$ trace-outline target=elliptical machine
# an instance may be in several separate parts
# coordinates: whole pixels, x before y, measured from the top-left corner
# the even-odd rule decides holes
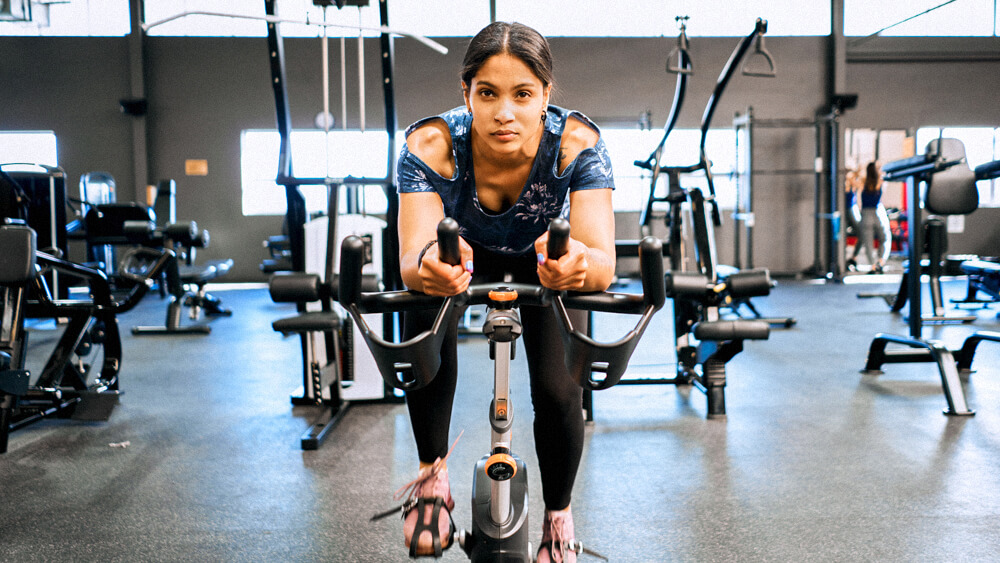
[[[456,531],[453,537],[474,562],[498,561],[527,562],[534,560],[528,540],[528,499],[527,466],[512,450],[513,405],[509,393],[510,362],[514,353],[514,343],[521,333],[518,304],[552,306],[560,320],[565,351],[565,361],[570,374],[583,388],[597,390],[611,387],[621,379],[633,351],[653,315],[666,302],[661,241],[647,236],[639,246],[643,294],[603,293],[579,294],[558,293],[537,285],[506,283],[472,285],[462,294],[446,298],[434,297],[411,291],[361,293],[362,240],[350,236],[342,243],[339,300],[359,327],[387,384],[408,391],[428,385],[440,367],[440,351],[447,325],[453,323],[464,305],[486,304],[488,308],[483,330],[490,343],[490,356],[494,361],[494,393],[490,403],[491,442],[489,452],[476,463],[472,499],[472,529]],[[403,343],[387,342],[368,326],[361,314],[435,308],[439,311],[432,328]],[[642,315],[633,330],[616,342],[601,343],[574,329],[566,312],[567,308]],[[438,242],[443,262],[459,265],[458,223],[447,217],[438,225]],[[558,218],[550,224],[548,254],[556,259],[568,250],[569,222]],[[594,553],[575,540],[569,547],[578,553]]]

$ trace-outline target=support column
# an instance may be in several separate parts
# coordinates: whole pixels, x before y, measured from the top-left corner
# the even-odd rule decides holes
[[[147,141],[146,98],[144,80],[145,65],[144,42],[144,33],[141,26],[143,20],[144,0],[129,0],[131,31],[128,39],[130,92],[128,101],[137,103],[130,104],[133,109],[127,112],[131,120],[133,173],[132,178],[132,193],[121,193],[117,196],[119,201],[146,201],[146,186],[150,184],[148,169],[148,145]]]

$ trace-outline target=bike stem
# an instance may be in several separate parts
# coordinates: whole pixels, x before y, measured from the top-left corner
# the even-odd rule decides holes
[[[510,367],[514,354],[514,345],[523,328],[515,308],[517,293],[509,288],[499,287],[489,294],[489,310],[482,330],[489,340],[491,357],[494,361],[494,392],[490,407],[491,439],[490,457],[487,461],[486,470],[490,480],[490,517],[496,525],[502,525],[510,520],[512,506],[511,501],[510,480],[516,472],[516,462],[511,453],[513,413],[510,395]]]

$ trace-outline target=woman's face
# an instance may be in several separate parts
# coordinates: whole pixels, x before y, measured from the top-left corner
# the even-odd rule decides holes
[[[515,154],[533,140],[536,148],[538,136],[542,132],[541,117],[547,106],[551,86],[544,86],[542,82],[522,60],[509,54],[498,54],[488,59],[473,78],[470,84],[462,83],[467,107],[473,116],[472,130],[478,141],[485,143],[485,147],[504,155]]]

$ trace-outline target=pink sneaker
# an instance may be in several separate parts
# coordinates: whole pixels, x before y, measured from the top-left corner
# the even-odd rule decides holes
[[[576,563],[578,554],[583,553],[594,556],[607,561],[607,558],[584,547],[582,542],[575,540],[575,535],[572,514],[569,509],[562,511],[552,511],[546,510],[543,522],[543,535],[535,563]]]

